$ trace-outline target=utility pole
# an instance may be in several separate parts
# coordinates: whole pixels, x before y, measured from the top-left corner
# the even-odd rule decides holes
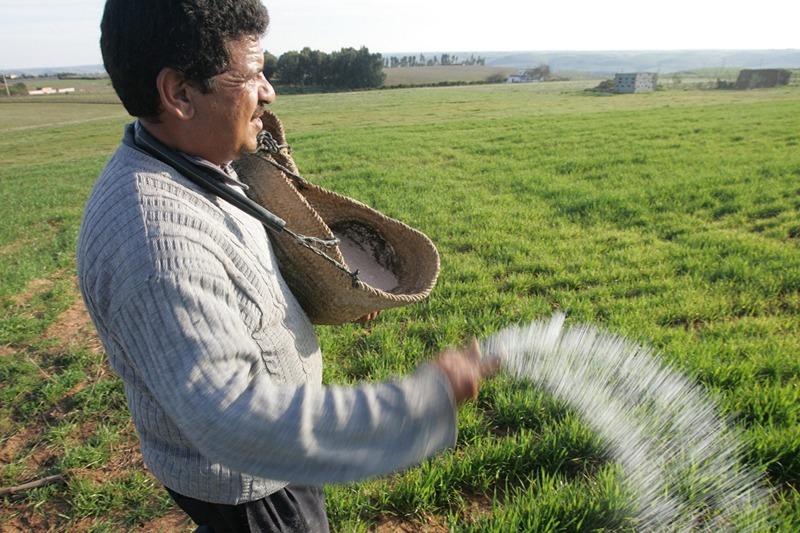
[[[6,91],[8,97],[10,97],[10,90],[7,83],[6,78],[4,70],[2,75],[3,77],[3,81]]]

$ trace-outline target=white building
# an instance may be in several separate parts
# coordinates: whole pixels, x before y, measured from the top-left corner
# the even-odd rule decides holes
[[[50,87],[42,87],[34,90],[28,91],[28,95],[38,95],[61,94],[74,93],[76,89],[72,88],[61,88],[57,89]]]
[[[549,68],[545,69],[541,67],[534,69],[519,69],[516,75],[509,76],[507,79],[507,83],[528,83],[546,81],[549,74]]]
[[[638,73],[619,73],[615,74],[615,92],[619,94],[628,93],[651,92],[656,89],[657,81],[657,74],[649,72],[640,72]]]

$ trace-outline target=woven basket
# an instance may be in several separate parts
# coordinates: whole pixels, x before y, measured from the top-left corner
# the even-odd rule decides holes
[[[429,295],[435,284],[440,270],[439,255],[434,245],[426,235],[355,200],[317,186],[300,177],[286,141],[282,123],[273,113],[269,112],[263,117],[264,128],[276,143],[271,150],[261,149],[254,154],[245,155],[232,163],[239,177],[249,188],[247,196],[285,221],[291,232],[268,231],[282,275],[312,322],[316,324],[340,324],[352,321],[374,312],[422,301]],[[345,268],[338,267],[331,261],[300,244],[291,233],[322,239],[339,238],[339,243],[322,249],[326,255]]]

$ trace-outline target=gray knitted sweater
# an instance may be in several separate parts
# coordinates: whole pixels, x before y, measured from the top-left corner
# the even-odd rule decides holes
[[[387,473],[413,464],[455,443],[456,423],[452,393],[443,375],[430,364],[411,375],[391,382],[322,387],[321,382],[322,359],[314,330],[280,275],[263,225],[224,201],[207,194],[177,172],[134,147],[131,125],[127,126],[123,142],[100,175],[87,204],[79,236],[77,266],[82,295],[114,370],[121,376],[146,465],[161,483],[186,496],[218,503],[235,504],[264,497],[288,483],[342,482]]]

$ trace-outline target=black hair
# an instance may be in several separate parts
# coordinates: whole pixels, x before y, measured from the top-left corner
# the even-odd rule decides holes
[[[162,110],[156,83],[158,75],[163,68],[172,68],[181,73],[187,81],[194,82],[204,93],[213,92],[211,78],[225,71],[230,61],[227,42],[250,36],[263,37],[269,23],[268,11],[259,0],[107,0],[102,18],[100,43],[104,66],[110,77],[114,88],[126,109],[132,116],[155,119]]]

